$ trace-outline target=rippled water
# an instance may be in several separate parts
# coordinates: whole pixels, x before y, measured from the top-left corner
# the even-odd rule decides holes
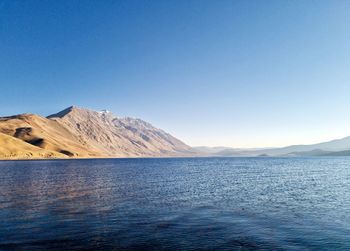
[[[258,249],[271,250],[350,250],[350,158],[324,158],[217,158],[73,160],[37,161],[0,161],[0,250],[183,250],[254,250]]]

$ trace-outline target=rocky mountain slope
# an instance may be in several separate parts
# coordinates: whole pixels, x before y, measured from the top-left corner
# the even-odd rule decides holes
[[[0,134],[2,141],[0,141],[0,158],[17,158],[62,158],[75,157],[79,158],[98,157],[136,157],[167,156],[185,156],[191,154],[191,148],[176,138],[144,121],[132,118],[118,118],[108,111],[100,112],[92,111],[87,109],[75,107],[70,107],[54,115],[51,115],[46,118],[32,114],[25,114],[14,116],[0,118]],[[6,142],[11,141],[11,147],[8,147]]]

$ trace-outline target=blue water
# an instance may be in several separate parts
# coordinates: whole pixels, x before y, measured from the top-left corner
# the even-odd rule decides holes
[[[267,250],[350,250],[350,158],[337,157],[331,158],[199,158],[177,159],[130,159],[84,160],[22,161],[0,161],[0,250]]]

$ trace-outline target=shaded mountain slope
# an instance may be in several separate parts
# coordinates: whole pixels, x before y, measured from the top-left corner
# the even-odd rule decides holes
[[[0,133],[0,159],[15,159],[19,158],[23,159],[32,158],[64,158],[67,156],[57,152],[46,150],[36,146],[34,146],[21,140],[2,133]]]
[[[22,115],[0,118],[0,132],[16,138],[35,146],[48,150],[60,153],[72,157],[83,157],[98,156],[102,154],[92,150],[83,142],[80,142],[77,137],[64,127],[55,121],[33,114],[22,114]]]

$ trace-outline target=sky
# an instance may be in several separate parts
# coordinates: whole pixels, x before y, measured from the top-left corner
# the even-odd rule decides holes
[[[98,110],[107,109],[119,116],[129,116],[141,118],[167,131],[192,146],[266,147],[313,143],[350,136],[350,1],[289,1],[187,0],[99,1],[51,0],[32,1],[0,0],[0,116],[29,112],[46,116],[72,105]]]

